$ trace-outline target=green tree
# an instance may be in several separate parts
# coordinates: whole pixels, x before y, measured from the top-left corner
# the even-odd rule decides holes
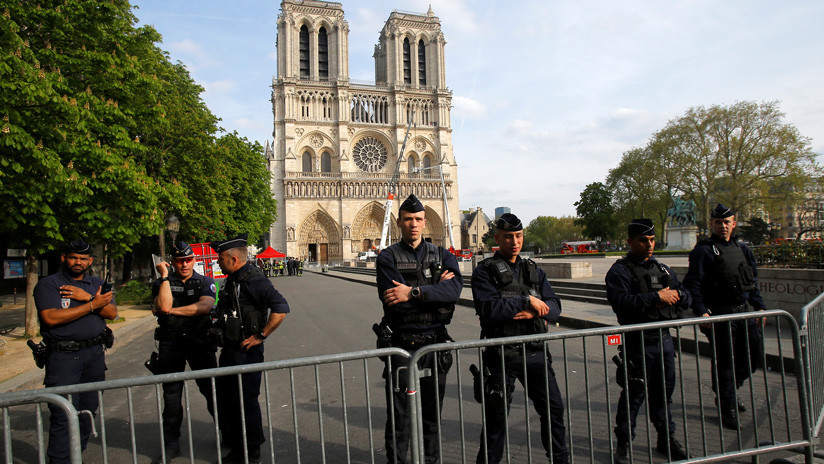
[[[741,238],[755,245],[761,245],[772,236],[770,225],[760,217],[751,217],[748,221],[748,225],[739,227],[740,231],[740,238]]]
[[[583,227],[583,235],[588,238],[601,241],[610,240],[616,236],[616,222],[611,193],[603,183],[597,182],[587,185],[581,195],[580,200],[574,203],[576,207],[577,218],[575,224]]]
[[[26,334],[36,334],[36,316],[31,295],[37,272],[35,256],[58,245],[68,237],[83,236],[116,250],[123,250],[153,229],[156,197],[152,180],[133,156],[143,149],[129,130],[131,123],[127,108],[118,103],[132,93],[152,90],[144,85],[126,48],[141,38],[132,34],[134,21],[128,2],[88,2],[68,1],[10,2],[4,7],[0,21],[3,49],[0,64],[0,113],[4,119],[0,140],[2,172],[0,179],[0,211],[6,216],[0,227],[0,234],[13,238],[15,244],[28,250]]]
[[[575,225],[575,218],[567,216],[558,218],[550,216],[539,216],[530,222],[524,231],[524,238],[525,248],[546,253],[552,253],[559,252],[563,241],[572,241],[584,239],[582,230],[580,226]]]
[[[663,174],[663,168],[660,164],[659,159],[647,148],[634,148],[625,152],[618,166],[610,170],[606,182],[607,187],[612,195],[615,214],[617,224],[627,224],[636,218],[652,218],[656,224],[663,226],[666,222],[666,214],[670,201],[668,195],[670,188],[666,183],[666,178]]]
[[[802,136],[793,125],[783,121],[785,114],[780,111],[778,102],[757,102],[745,101],[728,106],[692,107],[684,115],[670,121],[665,128],[652,135],[649,147],[654,157],[660,160],[665,183],[675,189],[684,192],[699,205],[699,217],[705,221],[714,203],[721,202],[741,211],[753,210],[752,206],[761,206],[772,194],[774,201],[784,202],[800,189],[794,188],[775,188],[775,183],[797,185],[818,174],[820,169],[815,162],[815,154],[811,151],[809,138]]]

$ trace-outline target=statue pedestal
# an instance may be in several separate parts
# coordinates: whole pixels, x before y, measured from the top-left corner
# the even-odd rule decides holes
[[[667,244],[666,250],[692,250],[695,246],[697,239],[698,227],[694,225],[679,226],[667,224],[665,227],[665,240]]]

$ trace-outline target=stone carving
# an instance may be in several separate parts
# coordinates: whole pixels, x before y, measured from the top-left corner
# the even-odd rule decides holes
[[[302,128],[297,128],[296,127],[295,132],[298,137],[301,137],[303,135],[304,131],[304,129]]]
[[[332,137],[335,137],[337,134],[338,133],[337,128],[331,128],[329,132]]]
[[[356,130],[355,128],[351,127],[348,128],[348,133],[350,137],[353,136]]]
[[[310,137],[310,143],[313,147],[318,148],[322,146],[324,141],[322,136],[318,134],[315,134]]]
[[[696,218],[695,213],[696,205],[693,200],[685,200],[683,196],[677,197],[669,193],[673,203],[673,206],[667,210],[667,217],[671,219],[670,223],[675,226],[692,226],[696,224]]]
[[[287,241],[294,241],[295,239],[295,231],[294,227],[288,227],[287,230]]]
[[[353,149],[353,159],[358,167],[365,172],[378,172],[383,169],[387,162],[387,149],[381,141],[374,137],[364,137],[356,143]]]
[[[350,226],[346,225],[348,226],[344,226],[343,231],[343,239],[346,240],[350,239],[351,235],[351,230]]]
[[[426,147],[426,143],[422,139],[418,138],[415,141],[415,148],[418,150],[422,150]]]

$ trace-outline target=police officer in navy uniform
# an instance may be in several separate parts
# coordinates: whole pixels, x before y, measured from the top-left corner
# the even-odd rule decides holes
[[[228,276],[221,286],[217,311],[218,322],[223,328],[223,345],[219,359],[220,367],[244,365],[264,362],[264,341],[279,327],[289,310],[287,302],[260,270],[247,261],[247,234],[241,234],[229,240],[211,242],[210,246],[218,253],[218,263],[223,273]],[[246,424],[245,449],[238,382],[236,375],[221,377],[216,380],[219,429],[222,434],[222,444],[231,450],[221,461],[226,464],[245,463],[244,450],[248,451],[249,463],[260,463],[260,446],[265,442],[259,398],[262,375],[260,371],[242,374],[243,409]]]
[[[74,240],[66,246],[61,256],[62,270],[40,280],[33,291],[40,322],[43,339],[48,351],[45,367],[44,386],[51,387],[101,381],[105,380],[105,345],[111,345],[111,334],[106,325],[106,319],[116,319],[117,310],[112,291],[101,293],[104,282],[101,278],[89,275],[89,269],[93,261],[91,245],[82,240]],[[47,453],[50,463],[70,463],[70,443],[67,418],[61,409],[49,404],[50,414],[50,429]],[[88,410],[95,414],[99,404],[97,391],[72,395],[72,403],[77,411]],[[85,451],[91,431],[91,418],[85,414],[79,415],[81,447]]]
[[[493,257],[484,260],[475,268],[471,283],[475,308],[481,323],[481,339],[547,333],[549,323],[557,321],[561,312],[561,305],[543,271],[531,260],[518,256],[523,244],[523,224],[514,214],[504,213],[496,222],[495,239],[500,248]],[[489,372],[485,384],[485,429],[481,433],[481,444],[477,457],[477,463],[498,463],[502,459],[507,431],[505,425],[511,402],[516,378],[527,387],[528,395],[540,417],[542,444],[552,463],[567,463],[569,456],[565,440],[564,405],[551,364],[551,357],[545,357],[543,342],[525,345],[506,345],[503,350],[503,372],[500,347],[486,348],[483,354],[483,364]],[[526,368],[526,379],[524,375],[524,364]]]
[[[154,299],[153,312],[157,317],[159,327],[155,331],[155,338],[158,342],[158,355],[155,374],[183,372],[187,362],[192,370],[217,368],[214,346],[207,342],[205,330],[208,324],[209,313],[215,302],[216,288],[214,280],[194,271],[195,255],[190,245],[181,241],[173,246],[171,267],[175,270],[170,274],[170,264],[162,261],[156,267],[161,277],[153,283],[152,292]],[[180,430],[183,416],[182,397],[183,382],[163,383],[164,400],[163,425],[166,461],[170,460],[180,455]],[[205,398],[209,414],[214,416],[210,379],[197,379],[196,383],[199,390]]]
[[[629,462],[629,448],[631,440],[635,438],[636,417],[647,396],[650,418],[658,434],[657,449],[672,460],[689,459],[688,454],[675,436],[676,426],[672,418],[671,405],[675,382],[674,344],[668,329],[626,332],[622,355],[627,372],[627,377],[620,366],[617,376],[619,380],[630,376],[630,381],[618,380],[622,389],[618,402],[615,432],[617,443],[614,462],[618,464]],[[655,233],[653,222],[649,219],[635,219],[629,224],[627,244],[630,250],[627,255],[612,265],[605,278],[608,299],[621,325],[638,324],[678,319],[689,309],[691,300],[689,293],[682,287],[673,271],[654,257]]]
[[[707,239],[700,241],[690,253],[688,272],[683,283],[693,296],[692,309],[696,316],[725,315],[751,311],[746,303],[756,310],[765,310],[766,306],[758,288],[756,263],[752,252],[745,246],[739,243],[733,233],[736,226],[735,211],[719,203],[711,213],[710,227],[713,234]],[[721,421],[724,426],[733,429],[738,427],[738,411],[746,411],[746,406],[737,396],[737,390],[761,364],[763,349],[761,332],[756,318],[702,326],[702,330],[709,339],[714,349],[712,372],[712,384],[721,408]]]
[[[423,346],[450,341],[446,326],[450,321],[463,286],[460,270],[455,257],[443,248],[423,240],[422,233],[426,224],[425,208],[415,195],[411,194],[400,206],[397,222],[403,240],[383,250],[377,258],[376,265],[378,294],[383,304],[384,315],[381,326],[391,345],[413,352]],[[406,371],[397,369],[405,364],[403,358],[391,357],[392,372],[390,376],[388,359],[383,373],[386,383],[387,419],[385,431],[385,444],[389,464],[406,463],[409,444],[409,421]],[[425,463],[439,463],[438,433],[440,418],[439,406],[443,404],[447,374],[451,364],[451,352],[442,352],[437,355],[431,353],[422,358],[419,367],[430,369],[431,374],[420,379]],[[434,372],[437,368],[437,385]]]

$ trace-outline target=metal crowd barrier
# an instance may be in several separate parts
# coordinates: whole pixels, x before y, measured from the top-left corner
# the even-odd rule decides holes
[[[475,402],[470,364],[483,367],[482,350],[502,350],[505,345],[520,346],[521,351],[538,344],[544,356],[550,356],[565,408],[566,444],[574,463],[610,463],[617,444],[613,432],[620,388],[615,381],[616,369],[611,360],[618,346],[626,346],[626,334],[641,331],[670,331],[675,343],[676,384],[671,409],[678,439],[691,453],[690,463],[717,462],[760,457],[793,449],[802,449],[809,464],[813,459],[808,391],[814,388],[804,375],[819,375],[804,366],[798,324],[786,311],[774,311],[585,330],[555,331],[540,335],[426,345],[411,355],[398,347],[248,365],[35,390],[0,395],[4,429],[5,462],[45,462],[41,402],[58,403],[72,420],[73,463],[81,462],[76,411],[62,396],[97,391],[101,402],[96,423],[101,438],[92,440],[84,455],[86,462],[136,462],[155,457],[163,450],[162,382],[183,381],[184,420],[181,441],[189,462],[211,462],[222,453],[218,428],[206,411],[205,401],[190,388],[194,379],[209,378],[214,399],[216,376],[239,376],[250,372],[263,372],[261,403],[267,442],[262,448],[263,462],[384,462],[383,429],[387,418],[385,401],[372,399],[385,394],[380,357],[401,358],[406,364],[406,381],[411,420],[410,452],[413,463],[425,462],[420,381],[425,376],[447,375],[446,395],[435,407],[442,410],[437,425],[437,453],[441,463],[474,462],[487,426],[483,405]],[[723,428],[710,380],[713,367],[708,356],[683,349],[689,343],[706,345],[706,335],[699,333],[699,325],[713,321],[712,337],[730,337],[729,324],[758,317],[774,318],[776,323],[764,327],[764,337],[773,340],[760,362],[765,367],[768,354],[779,360],[768,369],[756,370],[738,391],[748,410],[737,413],[739,425],[733,429]],[[510,412],[505,420],[506,445],[502,462],[546,462],[536,411],[523,391],[547,386],[516,383]],[[659,462],[666,457],[657,452],[653,421],[645,404],[638,416],[637,437],[631,444],[631,462]],[[451,352],[454,364],[446,374],[421,362],[426,355]],[[792,346],[782,346],[782,331],[789,330]],[[732,363],[751,363],[751,356],[730,359]],[[21,409],[34,402],[36,410],[32,416]],[[814,404],[820,427],[820,402]]]
[[[816,444],[820,444],[821,430],[824,423],[824,384],[822,380],[824,376],[824,292],[802,308],[800,318],[800,336],[806,367],[807,390],[810,400],[810,420],[812,427],[812,436],[816,440]]]
[[[429,353],[451,352],[454,360],[453,372],[448,373],[457,380],[448,386],[438,429],[438,457],[441,462],[474,462],[486,426],[484,408],[473,399],[472,378],[468,369],[470,364],[480,365],[482,349],[498,349],[507,344],[527,349],[527,343],[542,342],[545,355],[550,355],[565,407],[566,444],[574,462],[610,463],[617,444],[612,431],[620,389],[615,382],[615,369],[610,360],[616,350],[611,344],[625,345],[626,334],[643,330],[670,330],[675,343],[676,386],[671,409],[678,439],[691,453],[690,463],[727,462],[732,459],[752,458],[755,462],[761,455],[803,448],[808,463],[812,462],[813,455],[798,326],[794,318],[786,311],[773,310],[762,312],[626,326],[557,332],[547,334],[429,345],[413,353],[409,366],[410,404],[415,406],[417,418],[423,414],[419,398],[421,375],[438,375],[415,367]],[[777,323],[765,329],[777,342],[778,368],[756,370],[738,391],[748,411],[738,413],[739,425],[732,430],[722,427],[721,412],[710,386],[711,363],[707,357],[683,351],[681,341],[705,339],[698,326],[713,321],[712,337],[731,337],[730,323],[759,317],[783,319],[792,332],[792,347],[783,347],[781,341],[782,326]],[[502,462],[546,462],[536,414],[523,390],[534,388],[546,389],[546,385],[520,385],[517,381],[506,426],[506,447]],[[646,402],[638,416],[637,437],[631,444],[630,462],[654,462],[664,457],[656,451],[656,436]],[[425,462],[421,422],[417,419],[413,443],[413,463]],[[790,352],[795,366],[784,366],[783,361]],[[752,362],[748,359],[733,358],[731,363]],[[760,363],[767,365],[765,352]],[[792,382],[790,368],[797,374]],[[748,354],[754,350],[747,345]]]
[[[42,402],[57,403],[69,416],[73,464],[81,464],[80,436],[77,412],[69,401],[61,395],[73,395],[85,392],[98,392],[100,401],[95,428],[100,432],[99,440],[91,440],[82,462],[138,462],[159,456],[163,449],[162,392],[161,385],[166,382],[184,381],[183,400],[185,418],[181,428],[181,445],[188,443],[188,462],[220,462],[227,449],[222,449],[217,423],[213,422],[200,395],[191,393],[193,380],[207,378],[211,380],[212,399],[216,396],[215,377],[236,376],[241,383],[241,373],[262,372],[261,405],[265,437],[269,446],[266,456],[266,443],[261,450],[263,462],[321,462],[344,460],[348,462],[375,462],[384,458],[376,453],[383,445],[374,436],[375,431],[383,429],[383,423],[374,421],[375,410],[383,417],[384,381],[372,375],[384,366],[377,358],[385,356],[408,359],[409,354],[397,347],[195,371],[107,381],[0,394],[5,445],[3,462],[45,462],[44,429],[48,430],[48,422],[42,420]],[[19,407],[35,403],[35,415],[28,414]],[[38,436],[36,449],[30,449],[34,433]],[[379,405],[373,406],[374,395],[379,395]],[[221,419],[215,410],[216,421]]]

